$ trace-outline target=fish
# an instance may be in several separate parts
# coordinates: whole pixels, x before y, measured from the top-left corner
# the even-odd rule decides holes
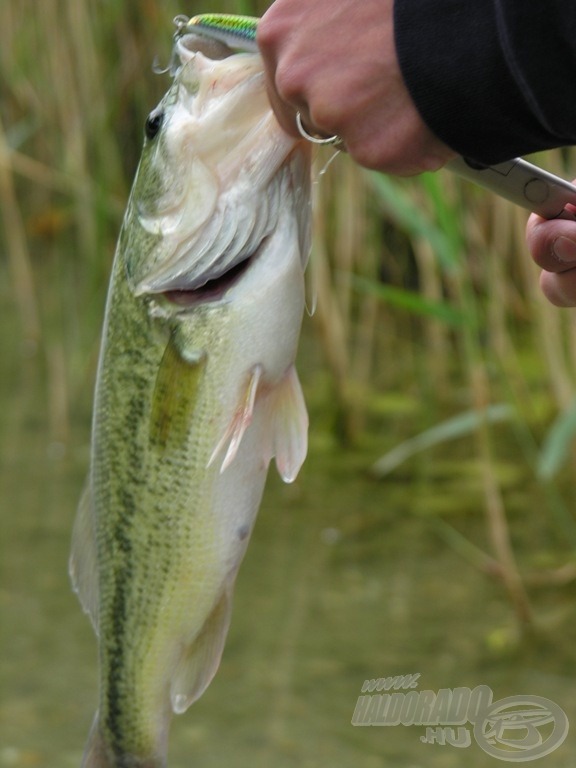
[[[307,143],[286,134],[276,121],[267,98],[262,60],[258,53],[220,50],[207,56],[196,36],[186,31],[176,37],[170,88],[146,120],[144,145],[119,236],[107,298],[94,400],[89,475],[74,525],[69,569],[73,586],[97,633],[99,649],[99,703],[83,756],[82,768],[165,768],[171,715],[183,713],[206,690],[219,665],[229,625],[235,580],[250,539],[272,458],[285,482],[294,481],[307,453],[308,417],[295,362],[305,301],[304,276],[311,240],[310,153]]]

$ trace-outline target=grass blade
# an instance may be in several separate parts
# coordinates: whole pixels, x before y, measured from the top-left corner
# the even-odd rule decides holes
[[[558,415],[546,435],[537,465],[537,473],[539,478],[543,480],[549,480],[554,477],[569,457],[571,445],[576,435],[576,398],[567,409]]]
[[[407,311],[412,314],[435,318],[451,326],[460,328],[463,323],[471,324],[472,319],[448,303],[425,298],[421,293],[411,291],[358,276],[352,275],[352,285],[358,292],[374,296],[390,306]]]
[[[439,424],[399,444],[380,458],[371,468],[371,473],[378,477],[383,477],[390,473],[405,461],[414,455],[433,446],[473,433],[483,421],[493,423],[510,420],[514,412],[511,406],[504,404],[496,404],[481,410],[466,411]]]

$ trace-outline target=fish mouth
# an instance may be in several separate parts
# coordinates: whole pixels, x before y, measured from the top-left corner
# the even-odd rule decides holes
[[[167,301],[178,306],[188,308],[201,303],[216,302],[222,300],[229,289],[233,287],[241,278],[247,270],[254,259],[254,254],[233,266],[221,275],[208,280],[202,285],[193,289],[179,289],[166,291],[161,294]]]

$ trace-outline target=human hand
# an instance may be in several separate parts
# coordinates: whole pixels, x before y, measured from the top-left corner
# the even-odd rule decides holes
[[[543,270],[540,277],[540,287],[547,299],[553,304],[560,307],[576,307],[576,206],[569,205],[564,218],[546,220],[535,214],[530,215],[526,229],[526,240],[533,259]],[[575,216],[570,220],[569,215]]]
[[[281,125],[292,135],[298,135],[295,120],[298,111],[307,130],[312,134],[338,135],[354,160],[362,166],[385,172],[406,175],[437,169],[456,154],[436,138],[421,119],[404,84],[396,56],[393,27],[393,0],[276,0],[258,23],[258,43],[265,63],[271,104]]]

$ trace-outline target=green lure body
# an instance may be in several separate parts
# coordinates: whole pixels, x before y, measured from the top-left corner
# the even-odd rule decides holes
[[[257,52],[256,33],[259,19],[254,17],[226,14],[199,14],[190,19],[183,28],[184,33],[196,32],[196,33],[219,41],[223,43],[233,51]]]

